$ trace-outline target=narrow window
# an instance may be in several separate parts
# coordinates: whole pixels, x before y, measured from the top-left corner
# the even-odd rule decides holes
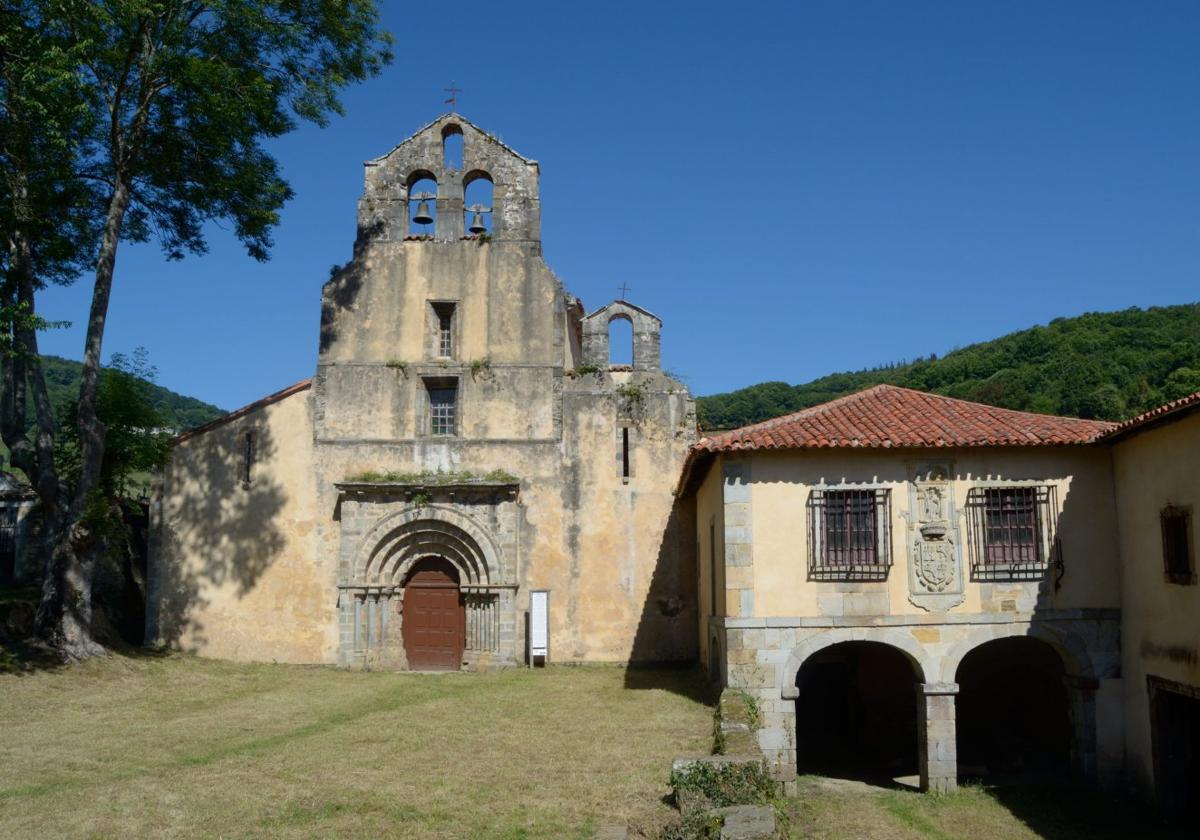
[[[629,427],[622,427],[622,477],[626,482],[630,477],[630,452]]]
[[[454,352],[454,327],[455,303],[433,303],[435,326],[435,356],[446,358],[452,357]]]
[[[1167,506],[1161,513],[1161,521],[1164,567],[1167,582],[1186,585],[1195,583],[1191,541],[1191,512],[1183,507]]]
[[[815,490],[809,495],[808,510],[810,579],[825,580],[885,580],[890,566],[889,504],[890,492],[886,489]]]
[[[254,438],[253,433],[248,432],[243,436],[241,475],[241,481],[244,486],[248,487],[251,482],[252,469],[255,455]]]
[[[429,424],[430,434],[436,436],[453,436],[456,432],[457,398],[457,381],[452,379],[425,380],[429,401]]]

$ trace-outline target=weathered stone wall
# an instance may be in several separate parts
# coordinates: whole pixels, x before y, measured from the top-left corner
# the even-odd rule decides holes
[[[692,507],[675,501],[673,491],[685,453],[695,437],[695,409],[687,389],[658,370],[659,319],[641,315],[639,364],[634,372],[609,370],[607,363],[582,376],[583,306],[565,290],[540,257],[537,166],[452,114],[437,121],[378,160],[369,162],[353,259],[330,279],[323,291],[319,358],[311,392],[311,418],[277,434],[284,460],[261,466],[288,492],[302,495],[311,516],[301,534],[272,510],[262,510],[263,528],[283,530],[278,544],[247,545],[244,552],[265,569],[279,566],[279,551],[301,551],[321,594],[297,629],[286,616],[229,605],[218,613],[163,611],[173,622],[204,622],[206,632],[188,637],[194,650],[244,658],[277,658],[277,648],[296,660],[403,664],[397,647],[403,579],[367,580],[353,563],[390,539],[386,524],[409,516],[461,527],[497,565],[467,593],[499,628],[485,657],[466,652],[473,663],[520,661],[524,654],[529,589],[550,589],[550,661],[648,661],[695,658],[696,605]],[[234,458],[237,429],[212,430],[177,447],[167,474],[162,560],[167,568],[195,567],[200,580],[214,561],[204,539],[220,546],[228,528],[222,500],[233,488],[192,480],[190,461]],[[513,495],[502,502],[483,500],[470,486],[415,488],[409,481],[364,491],[364,473],[413,475],[432,471],[514,475]],[[486,175],[495,184],[491,237],[463,236],[462,198],[465,182]],[[438,179],[436,230],[428,237],[409,230],[409,186],[425,175]],[[454,435],[431,434],[428,384],[447,380],[457,383]],[[454,126],[465,135],[464,166],[442,167],[442,132]],[[452,352],[442,355],[435,304],[453,304]],[[321,644],[292,648],[311,622],[321,626]],[[192,516],[207,505],[223,512],[209,522]],[[269,622],[272,629],[256,638],[250,629]]]
[[[323,512],[314,505],[311,392],[304,388],[174,445],[151,510],[151,538],[147,588],[147,641],[217,657],[242,660],[304,662],[331,662],[336,648],[334,569],[330,556],[314,552],[314,525]],[[253,435],[253,459],[248,482],[244,480],[245,435]]]

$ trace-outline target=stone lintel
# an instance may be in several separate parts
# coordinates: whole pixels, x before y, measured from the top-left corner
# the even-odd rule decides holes
[[[939,682],[933,683],[916,684],[916,689],[918,693],[926,696],[947,695],[956,695],[959,691],[959,685],[956,683],[946,683]]]

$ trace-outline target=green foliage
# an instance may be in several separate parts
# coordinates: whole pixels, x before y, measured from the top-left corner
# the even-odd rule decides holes
[[[155,370],[148,362],[146,351],[140,347],[130,356],[113,354],[108,368],[103,370],[98,395],[98,414],[106,429],[106,441],[99,488],[89,495],[86,518],[95,529],[107,535],[99,524],[110,517],[108,500],[130,496],[136,474],[152,471],[165,461],[171,432],[154,406],[150,393],[150,384],[155,376]],[[73,406],[69,406],[64,413],[56,446],[56,462],[62,479],[73,488],[78,480],[80,465],[79,431]]]
[[[143,380],[143,393],[159,416],[163,426],[175,432],[181,432],[208,422],[223,415],[222,409],[194,398],[181,395],[149,381]],[[78,396],[81,367],[80,363],[55,356],[42,355],[41,362],[51,402],[57,407],[60,415],[68,413]],[[0,368],[4,363],[4,359],[0,358]],[[28,415],[32,418],[32,407]]]
[[[425,507],[431,503],[432,499],[429,493],[425,492],[415,492],[410,498],[410,502],[417,507]]]
[[[615,392],[619,398],[623,401],[625,410],[632,411],[638,409],[643,405],[645,398],[645,393],[641,383],[629,382],[616,386]]]
[[[469,364],[469,369],[473,379],[477,379],[481,375],[491,375],[492,365],[490,356],[485,356],[481,358],[471,360]]]
[[[720,764],[713,762],[695,761],[682,770],[672,770],[670,782],[677,799],[686,798],[693,802],[703,801],[707,803],[706,807],[722,807],[732,805],[767,804],[778,795],[778,785],[771,777],[761,761]]]
[[[407,378],[408,363],[398,359],[390,359],[385,363],[386,367],[399,371],[403,375]]]
[[[567,376],[571,378],[578,378],[587,375],[598,375],[604,371],[601,366],[591,363],[584,363],[577,366],[573,369],[567,372]]]
[[[697,399],[700,425],[707,430],[733,428],[793,412],[882,383],[887,383],[1013,409],[1117,421],[1200,389],[1200,303],[1061,318],[990,341],[959,348],[941,358],[933,357],[860,371],[832,374],[802,385],[772,382]]]
[[[347,482],[377,483],[417,484],[435,486],[480,482],[499,483],[516,483],[520,480],[515,476],[502,469],[496,469],[483,474],[467,471],[425,471],[421,472],[377,471],[367,471],[356,474],[348,478]]]

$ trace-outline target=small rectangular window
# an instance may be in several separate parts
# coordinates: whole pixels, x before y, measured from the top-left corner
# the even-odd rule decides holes
[[[436,357],[451,358],[454,354],[454,326],[455,304],[444,302],[432,303],[435,325],[434,344]]]
[[[246,433],[243,438],[243,444],[241,474],[240,478],[243,485],[247,487],[250,485],[255,454],[253,433]]]
[[[844,490],[812,490],[808,503],[809,554],[809,578],[815,580],[885,580],[891,564],[890,533],[890,494],[888,489],[848,489]]]
[[[1190,510],[1169,505],[1160,513],[1163,549],[1164,570],[1168,582],[1186,585],[1195,584],[1194,563],[1192,552],[1192,527]]]
[[[630,468],[630,452],[629,427],[622,427],[622,478],[627,481],[631,475]]]
[[[1051,486],[1013,486],[1009,487],[972,488],[968,494],[967,508],[970,525],[970,539],[973,580],[1038,580],[1043,577],[1050,563],[1054,539],[1056,508],[1055,488]]]
[[[429,403],[429,424],[430,434],[436,436],[452,436],[456,434],[457,408],[457,381],[453,379],[426,380]]]

